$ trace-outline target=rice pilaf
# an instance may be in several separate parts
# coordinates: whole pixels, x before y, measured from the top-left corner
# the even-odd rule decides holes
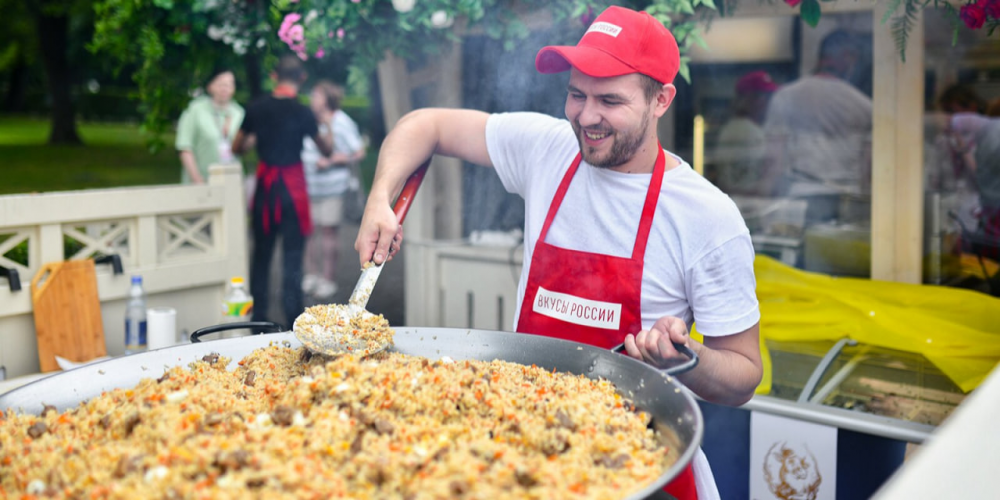
[[[659,436],[647,427],[650,417],[621,397],[610,382],[502,361],[437,361],[396,353],[384,353],[364,359],[349,355],[331,359],[313,355],[307,350],[273,346],[254,351],[229,372],[229,359],[212,354],[186,367],[171,368],[160,379],[145,379],[132,389],[115,389],[61,413],[50,407],[38,416],[7,411],[0,420],[0,495],[107,498],[485,498],[621,498],[653,481],[677,459],[677,450],[663,445]]]

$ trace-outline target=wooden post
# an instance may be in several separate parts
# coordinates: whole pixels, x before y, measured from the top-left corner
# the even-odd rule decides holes
[[[922,282],[924,191],[923,158],[924,31],[922,14],[910,33],[904,64],[901,60],[890,30],[880,22],[890,2],[880,2],[873,11],[873,112],[872,153],[872,233],[871,279],[915,283]]]

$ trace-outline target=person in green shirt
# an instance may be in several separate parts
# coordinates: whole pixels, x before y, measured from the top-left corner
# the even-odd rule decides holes
[[[244,116],[244,109],[232,99],[235,91],[235,78],[233,73],[227,69],[214,72],[206,87],[207,95],[196,97],[182,114],[178,123],[175,146],[179,153],[182,166],[181,179],[182,184],[201,184],[207,182],[209,165],[230,162],[234,159],[230,148],[233,139],[239,129]]]

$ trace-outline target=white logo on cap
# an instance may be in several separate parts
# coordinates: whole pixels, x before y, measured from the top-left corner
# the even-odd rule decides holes
[[[623,29],[619,26],[605,22],[598,22],[591,25],[587,31],[587,33],[593,32],[597,32],[612,36],[613,37],[617,37],[622,30]]]

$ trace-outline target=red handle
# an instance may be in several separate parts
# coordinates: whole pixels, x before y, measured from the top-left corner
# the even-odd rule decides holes
[[[430,160],[426,160],[414,173],[410,175],[403,187],[393,207],[393,210],[397,217],[399,224],[402,224],[408,212],[409,208],[426,173],[430,164]]]

